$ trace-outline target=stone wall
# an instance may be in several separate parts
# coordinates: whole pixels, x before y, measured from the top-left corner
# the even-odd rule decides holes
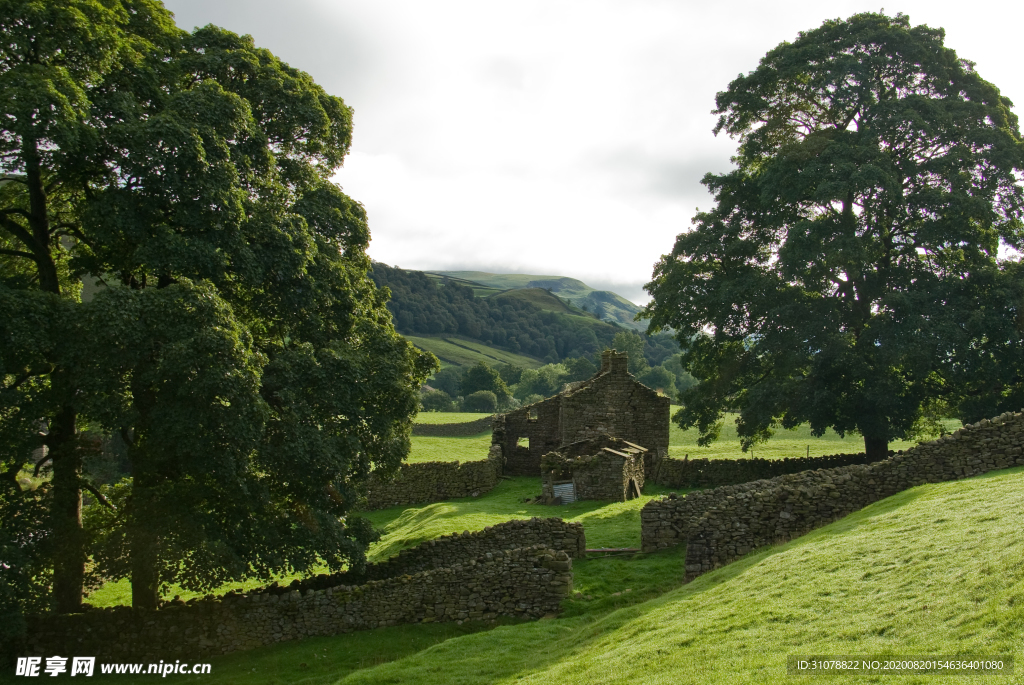
[[[434,502],[479,495],[494,488],[503,473],[503,462],[501,451],[492,445],[490,452],[485,460],[465,462],[431,462],[403,464],[391,481],[385,481],[372,474],[366,487],[366,504],[360,508],[367,511],[402,505]]]
[[[19,656],[88,655],[110,660],[147,661],[182,659],[192,662],[220,654],[262,647],[280,642],[408,623],[493,619],[500,616],[536,618],[559,611],[560,602],[572,591],[572,563],[567,553],[540,546],[495,551],[442,568],[351,586],[344,585],[325,589],[235,596],[165,608],[151,613],[128,608],[96,609],[80,614],[46,616],[29,620],[29,638],[18,652]]]
[[[486,527],[481,531],[455,533],[426,541],[415,547],[403,550],[383,562],[367,565],[361,573],[324,574],[294,582],[287,590],[323,589],[343,584],[350,585],[369,580],[379,580],[449,566],[453,560],[476,558],[494,550],[539,546],[566,552],[570,558],[579,559],[585,557],[586,543],[584,528],[581,523],[564,521],[560,518],[535,518],[529,519],[516,519]]]
[[[760,547],[796,537],[908,488],[927,483],[960,479],[1024,463],[1024,413],[1008,414],[967,426],[944,438],[921,445],[879,462],[789,474],[766,480],[696,492],[683,497],[649,501],[642,511],[642,549],[650,551],[680,543],[686,543],[686,576],[687,580],[730,562]]]
[[[865,453],[853,454],[838,454],[815,457],[800,457],[771,460],[759,458],[743,459],[710,459],[706,458],[688,459],[665,458],[660,461],[651,481],[664,487],[684,489],[693,488],[705,488],[744,483],[802,471],[867,463],[871,461]],[[888,456],[893,457],[897,452],[889,451]]]
[[[606,351],[602,356],[602,369],[588,381],[569,384],[565,390],[551,398],[496,417],[492,444],[500,445],[506,460],[505,472],[511,475],[537,475],[540,471],[541,456],[564,445],[608,434],[648,448],[648,456],[645,462],[646,474],[651,474],[658,459],[668,454],[670,400],[635,380],[627,371],[628,359],[625,353]],[[527,438],[528,446],[519,445],[520,438]]]
[[[548,399],[496,417],[492,437],[492,446],[497,446],[501,449],[505,459],[504,472],[509,475],[520,476],[537,476],[540,472],[540,459],[542,455],[561,446],[559,427],[560,395]],[[524,445],[519,444],[521,438],[526,440]]]
[[[470,422],[436,424],[414,423],[412,429],[412,435],[417,436],[458,437],[465,437],[477,435],[492,430],[494,416],[487,416]]]

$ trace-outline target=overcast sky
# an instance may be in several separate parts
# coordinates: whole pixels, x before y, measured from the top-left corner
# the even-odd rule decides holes
[[[413,269],[464,269],[571,276],[642,303],[654,264],[688,226],[696,208],[709,209],[712,200],[698,181],[707,171],[727,171],[736,144],[726,136],[712,136],[714,96],[740,73],[752,71],[767,50],[828,19],[881,9],[880,2],[741,2],[560,0],[470,1],[409,0],[164,0],[184,29],[211,23],[251,36],[291,65],[310,73],[329,93],[340,96],[356,111],[353,150],[336,180],[368,209],[372,239],[370,255],[378,261]],[[887,14],[907,13],[912,23],[945,27],[947,43],[1014,101],[1024,103],[1019,31],[1024,22],[1024,3],[978,3],[920,0],[884,3]]]

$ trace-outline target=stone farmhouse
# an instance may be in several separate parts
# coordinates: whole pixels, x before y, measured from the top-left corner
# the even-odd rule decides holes
[[[627,371],[628,355],[612,350],[603,352],[601,370],[589,380],[568,384],[563,391],[553,397],[495,417],[492,445],[500,447],[504,460],[504,473],[508,475],[540,476],[542,455],[578,442],[606,436],[620,439],[644,448],[644,475],[649,478],[658,462],[668,454],[670,400],[635,380]]]

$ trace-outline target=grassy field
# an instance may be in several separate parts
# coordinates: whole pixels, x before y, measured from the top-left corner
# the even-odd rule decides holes
[[[488,346],[476,341],[465,340],[452,337],[444,338],[427,337],[406,335],[405,338],[421,349],[434,353],[443,363],[459,366],[470,366],[482,361],[492,366],[503,364],[514,364],[527,368],[539,368],[544,363],[531,357],[513,353]]]
[[[484,413],[437,412],[420,412],[415,419],[415,423],[426,424],[442,424],[467,423],[491,416],[490,414]]]
[[[762,550],[682,586],[682,548],[636,557],[592,559],[573,564],[579,597],[566,601],[562,618],[529,623],[402,626],[328,638],[318,638],[215,659],[212,676],[176,678],[180,682],[254,683],[435,684],[471,685],[522,683],[612,684],[739,683],[814,683],[821,679],[785,675],[787,654],[886,655],[1017,655],[1024,626],[1024,531],[1019,523],[1024,504],[1024,469],[1018,468],[959,482],[928,485],[909,490],[788,543]],[[440,532],[476,528],[492,510],[505,517],[531,512],[513,499],[530,488],[516,480],[479,499],[374,514],[389,533],[376,550],[397,549],[396,540],[423,526]],[[546,510],[584,521],[589,535],[603,529],[608,541],[626,541],[616,530],[616,516],[561,507]],[[905,675],[864,677],[858,681],[894,683],[966,682],[968,678]],[[1018,677],[987,676],[984,683],[1020,682]],[[122,675],[117,682],[135,682]]]
[[[742,452],[736,432],[735,415],[726,415],[720,438],[708,448],[697,446],[698,431],[694,429],[684,431],[671,422],[669,456],[681,459],[685,454],[691,458],[746,459],[753,457],[775,459],[789,457],[820,456],[830,454],[863,452],[863,439],[859,434],[842,437],[830,430],[820,438],[811,435],[810,427],[806,424],[792,431],[781,430],[767,443],[755,446],[752,451]],[[428,461],[464,461],[486,458],[490,433],[485,431],[478,436],[467,438],[436,438],[414,437],[409,463]],[[484,414],[431,412],[418,414],[417,423],[453,423],[468,422],[487,415]],[[917,443],[910,441],[895,441],[889,445],[892,450],[908,449]],[[962,425],[957,421],[948,420],[945,428],[951,432]],[[672,407],[673,413],[679,408]]]
[[[491,444],[491,432],[487,430],[479,435],[466,437],[411,436],[412,448],[406,463],[418,463],[436,461],[478,461],[486,458]]]
[[[383,560],[403,549],[442,535],[467,530],[473,531],[511,519],[555,516],[583,523],[586,532],[588,547],[640,547],[640,510],[647,501],[669,491],[652,485],[645,486],[645,494],[635,500],[614,503],[586,501],[556,507],[528,504],[523,501],[540,494],[540,478],[517,477],[501,481],[494,490],[476,498],[467,498],[413,507],[397,507],[365,514],[384,535],[380,541],[372,546],[369,555],[373,561]]]
[[[644,495],[630,502],[610,503],[584,501],[561,507],[525,504],[523,500],[540,495],[540,478],[519,477],[501,481],[495,489],[477,498],[467,498],[413,507],[398,507],[366,513],[366,517],[385,535],[369,549],[369,561],[382,561],[406,548],[448,533],[481,530],[486,526],[516,518],[557,516],[584,523],[589,547],[639,547],[640,507],[653,497],[669,491],[655,486],[647,486]],[[115,583],[109,583],[89,597],[88,601],[95,606],[129,605],[131,601],[130,585],[126,579]],[[226,585],[220,592],[233,588],[252,589],[266,584],[258,580]],[[174,587],[167,596],[179,595],[184,600],[203,595]],[[288,575],[280,578],[283,585],[297,576]]]
[[[818,456],[840,453],[856,453],[864,451],[863,437],[858,434],[840,436],[830,429],[821,438],[811,435],[809,423],[792,430],[779,429],[767,443],[754,446],[751,451],[743,452],[740,447],[735,424],[736,415],[730,414],[724,417],[724,424],[718,440],[709,447],[698,447],[697,442],[699,433],[696,427],[683,432],[675,423],[670,423],[669,455],[681,459],[685,454],[691,458],[746,459],[753,457],[772,459],[791,457]],[[915,446],[917,442],[900,440],[890,443],[890,450],[904,450]],[[951,432],[961,426],[959,421],[948,419],[945,423],[946,430]],[[674,405],[670,410],[673,415],[680,408]]]

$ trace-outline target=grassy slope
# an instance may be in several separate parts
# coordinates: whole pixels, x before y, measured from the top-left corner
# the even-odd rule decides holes
[[[407,626],[286,644],[214,660],[213,676],[191,679],[204,682],[385,684],[586,683],[810,683],[822,680],[786,676],[785,665],[788,654],[870,655],[1015,654],[1024,628],[1024,532],[1018,522],[1024,505],[1024,469],[1017,468],[964,481],[923,486],[892,497],[787,544],[760,551],[681,587],[682,548],[635,558],[594,559],[575,563],[576,586],[585,596],[567,601],[563,618],[519,625]],[[864,677],[862,682],[921,683],[937,681],[931,676]],[[446,519],[447,529],[468,528],[472,510]],[[400,535],[406,524],[398,516],[389,535]],[[1016,682],[1009,677],[986,677],[984,683]],[[587,521],[588,530],[601,527],[603,518]],[[966,681],[950,676],[941,682]],[[122,675],[117,682],[134,682]]]
[[[440,338],[406,335],[405,338],[421,349],[434,353],[444,364],[460,366],[469,366],[481,361],[493,366],[506,363],[516,364],[525,368],[538,368],[545,363],[528,356],[513,353],[488,346],[478,341],[466,340],[454,337]]]
[[[463,278],[449,276],[445,277],[431,272],[423,272],[430,278],[438,283],[448,280],[454,281],[472,288],[475,297],[486,297],[501,292],[505,289],[489,286]]]
[[[560,632],[544,624],[506,628],[449,642],[417,655],[349,677],[345,683],[567,683],[814,682],[812,678],[788,678],[785,673],[786,654],[888,654],[893,655],[1014,654],[1024,627],[1024,535],[1019,522],[1024,503],[1024,470],[1016,469],[963,482],[929,485],[905,492],[785,545],[762,551],[650,602],[594,620],[568,619]],[[906,683],[927,681],[921,676],[887,676],[874,681]],[[1012,682],[1008,677],[988,677],[985,682]]]
[[[566,304],[563,300],[544,289],[538,288],[526,288],[515,290],[507,291],[493,297],[497,300],[514,299],[526,301],[536,306],[543,311],[553,312],[570,315],[585,316],[596,321],[596,317],[591,316],[575,310]]]
[[[480,530],[489,525],[517,518],[556,516],[583,523],[586,531],[588,547],[638,547],[640,539],[639,511],[646,502],[667,490],[652,486],[646,487],[644,495],[632,501],[611,503],[591,501],[582,501],[559,507],[531,504],[522,501],[540,494],[540,478],[518,477],[504,480],[492,491],[476,498],[467,498],[411,507],[396,507],[365,514],[385,534],[381,541],[372,546],[369,555],[372,560],[382,560],[405,548],[442,535],[465,530]]]
[[[590,311],[595,311],[595,307],[600,305],[605,312],[604,316],[613,318],[621,325],[638,330],[646,330],[647,322],[637,323],[632,319],[641,308],[613,292],[596,290],[579,280],[560,276],[517,274],[497,274],[474,271],[431,272],[431,273],[448,276],[474,285],[475,292],[479,286],[498,288],[502,290],[530,288],[549,288],[561,298],[570,300],[575,306],[587,306]]]

